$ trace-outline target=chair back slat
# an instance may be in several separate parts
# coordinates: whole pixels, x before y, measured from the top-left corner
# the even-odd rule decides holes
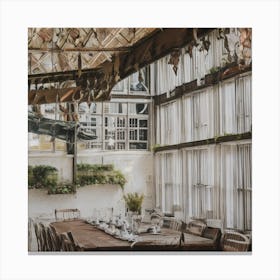
[[[43,242],[42,237],[43,239],[42,235],[42,231],[41,227],[38,223],[34,222],[33,227],[34,225],[35,237],[36,235],[37,245],[38,251],[43,251]]]
[[[75,245],[70,239],[67,233],[63,233],[59,236],[61,236],[61,247],[62,251],[76,251],[75,246]]]
[[[248,251],[250,245],[250,241],[248,237],[242,233],[236,232],[230,231],[232,232],[225,232],[222,237],[222,246],[221,246],[223,251]]]
[[[80,210],[76,208],[75,209],[69,208],[71,209],[55,209],[55,218],[57,221],[60,220],[70,220],[79,219],[80,217]]]

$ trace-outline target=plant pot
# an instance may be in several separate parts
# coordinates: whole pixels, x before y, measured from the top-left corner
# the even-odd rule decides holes
[[[218,83],[221,78],[221,72],[219,71],[215,72],[214,73],[205,75],[205,84],[207,85],[211,85],[217,83]]]
[[[175,89],[175,95],[181,95],[183,90],[182,86],[177,86]]]
[[[192,81],[188,83],[185,83],[184,85],[184,92],[189,92],[195,90],[197,87],[197,79]]]
[[[236,66],[233,66],[229,68],[227,68],[224,72],[223,70],[222,77],[223,78],[225,78],[232,75],[235,75],[240,72],[240,69],[238,65],[234,65]]]

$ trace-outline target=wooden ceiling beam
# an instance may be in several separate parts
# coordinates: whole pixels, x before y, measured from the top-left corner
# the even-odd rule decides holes
[[[96,68],[92,69],[87,69],[81,70],[80,76],[78,70],[30,75],[28,77],[29,81],[29,85],[47,82],[60,82],[68,80],[72,80],[76,81],[77,86],[82,86],[83,91],[87,89],[87,85],[91,84],[96,96],[98,96],[99,100],[109,100],[111,96],[110,93],[112,88],[118,81],[123,79],[136,72],[140,69],[169,54],[193,42],[194,42],[193,28],[166,28],[162,29],[158,29],[149,36],[143,38],[130,48],[130,52],[120,52],[110,61],[105,61]],[[200,29],[197,29],[197,38],[202,37],[209,33],[214,28],[204,28]],[[109,42],[108,45],[103,47],[108,48],[109,46]],[[115,58],[117,62],[115,64]]]
[[[65,52],[129,52],[131,49],[131,47],[76,47],[72,48],[62,48],[64,49],[56,48],[29,48],[28,51],[30,53],[35,53],[52,52],[56,53]]]

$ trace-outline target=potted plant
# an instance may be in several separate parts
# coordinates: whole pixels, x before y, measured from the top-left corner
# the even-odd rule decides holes
[[[124,199],[128,209],[127,218],[128,218],[128,222],[131,228],[134,233],[138,233],[139,226],[142,219],[141,214],[141,209],[144,196],[143,194],[139,194],[136,192],[134,193],[129,193],[123,196]]]
[[[205,83],[206,85],[210,85],[216,83],[220,80],[221,74],[220,67],[212,67],[209,71],[210,73],[206,75],[205,76]]]
[[[141,214],[141,210],[142,204],[144,197],[144,195],[143,194],[139,194],[136,192],[134,193],[128,193],[125,195],[123,197],[126,203],[127,207],[129,211],[134,212],[138,214]]]

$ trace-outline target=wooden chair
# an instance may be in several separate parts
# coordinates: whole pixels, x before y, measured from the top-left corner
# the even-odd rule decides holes
[[[40,222],[39,224],[41,228],[41,235],[42,247],[42,251],[53,251],[53,246],[52,241],[49,235],[48,228],[48,227],[44,225],[44,224]]]
[[[175,220],[171,220],[169,228],[179,231],[181,230],[182,226],[182,222],[178,220],[174,219]]]
[[[182,227],[182,221],[177,220],[175,217],[172,217],[164,216],[162,220],[163,220],[163,224],[162,227],[164,228],[168,228],[180,231]]]
[[[202,236],[204,231],[207,226],[206,223],[203,222],[198,220],[194,220],[189,222],[186,228],[186,232],[192,234],[200,236]]]
[[[80,210],[76,208],[77,209],[55,209],[55,218],[57,221],[60,220],[70,220],[79,219],[80,217]]]
[[[76,251],[75,245],[74,243],[69,237],[68,233],[63,233],[60,235],[61,239],[61,250],[64,251]]]
[[[33,219],[29,217],[28,220],[28,251],[31,251],[32,239],[33,239],[32,236],[32,229]]]
[[[45,227],[46,233],[47,242],[48,246],[48,250],[51,251],[60,251],[61,245],[60,247],[60,243],[53,231],[51,227]]]
[[[248,251],[250,245],[250,241],[248,237],[242,233],[230,231],[231,232],[225,232],[222,237],[221,246],[222,250],[225,251],[234,251],[238,252],[239,251],[243,252],[244,251]]]
[[[207,226],[204,230],[202,234],[202,237],[207,238],[213,240],[213,249],[216,250],[220,250],[220,243],[222,234],[220,229],[218,228],[209,227]]]
[[[71,231],[70,231],[66,233],[68,234],[67,235],[69,239],[72,243],[74,246],[75,251],[83,251],[83,250],[75,241]]]
[[[61,237],[60,237],[52,226],[50,226],[50,230],[54,240],[54,243],[55,251],[61,251]]]
[[[37,245],[38,251],[43,251],[43,246],[44,248],[42,237],[42,231],[41,227],[38,223],[34,222],[33,224],[36,238],[37,242]]]

